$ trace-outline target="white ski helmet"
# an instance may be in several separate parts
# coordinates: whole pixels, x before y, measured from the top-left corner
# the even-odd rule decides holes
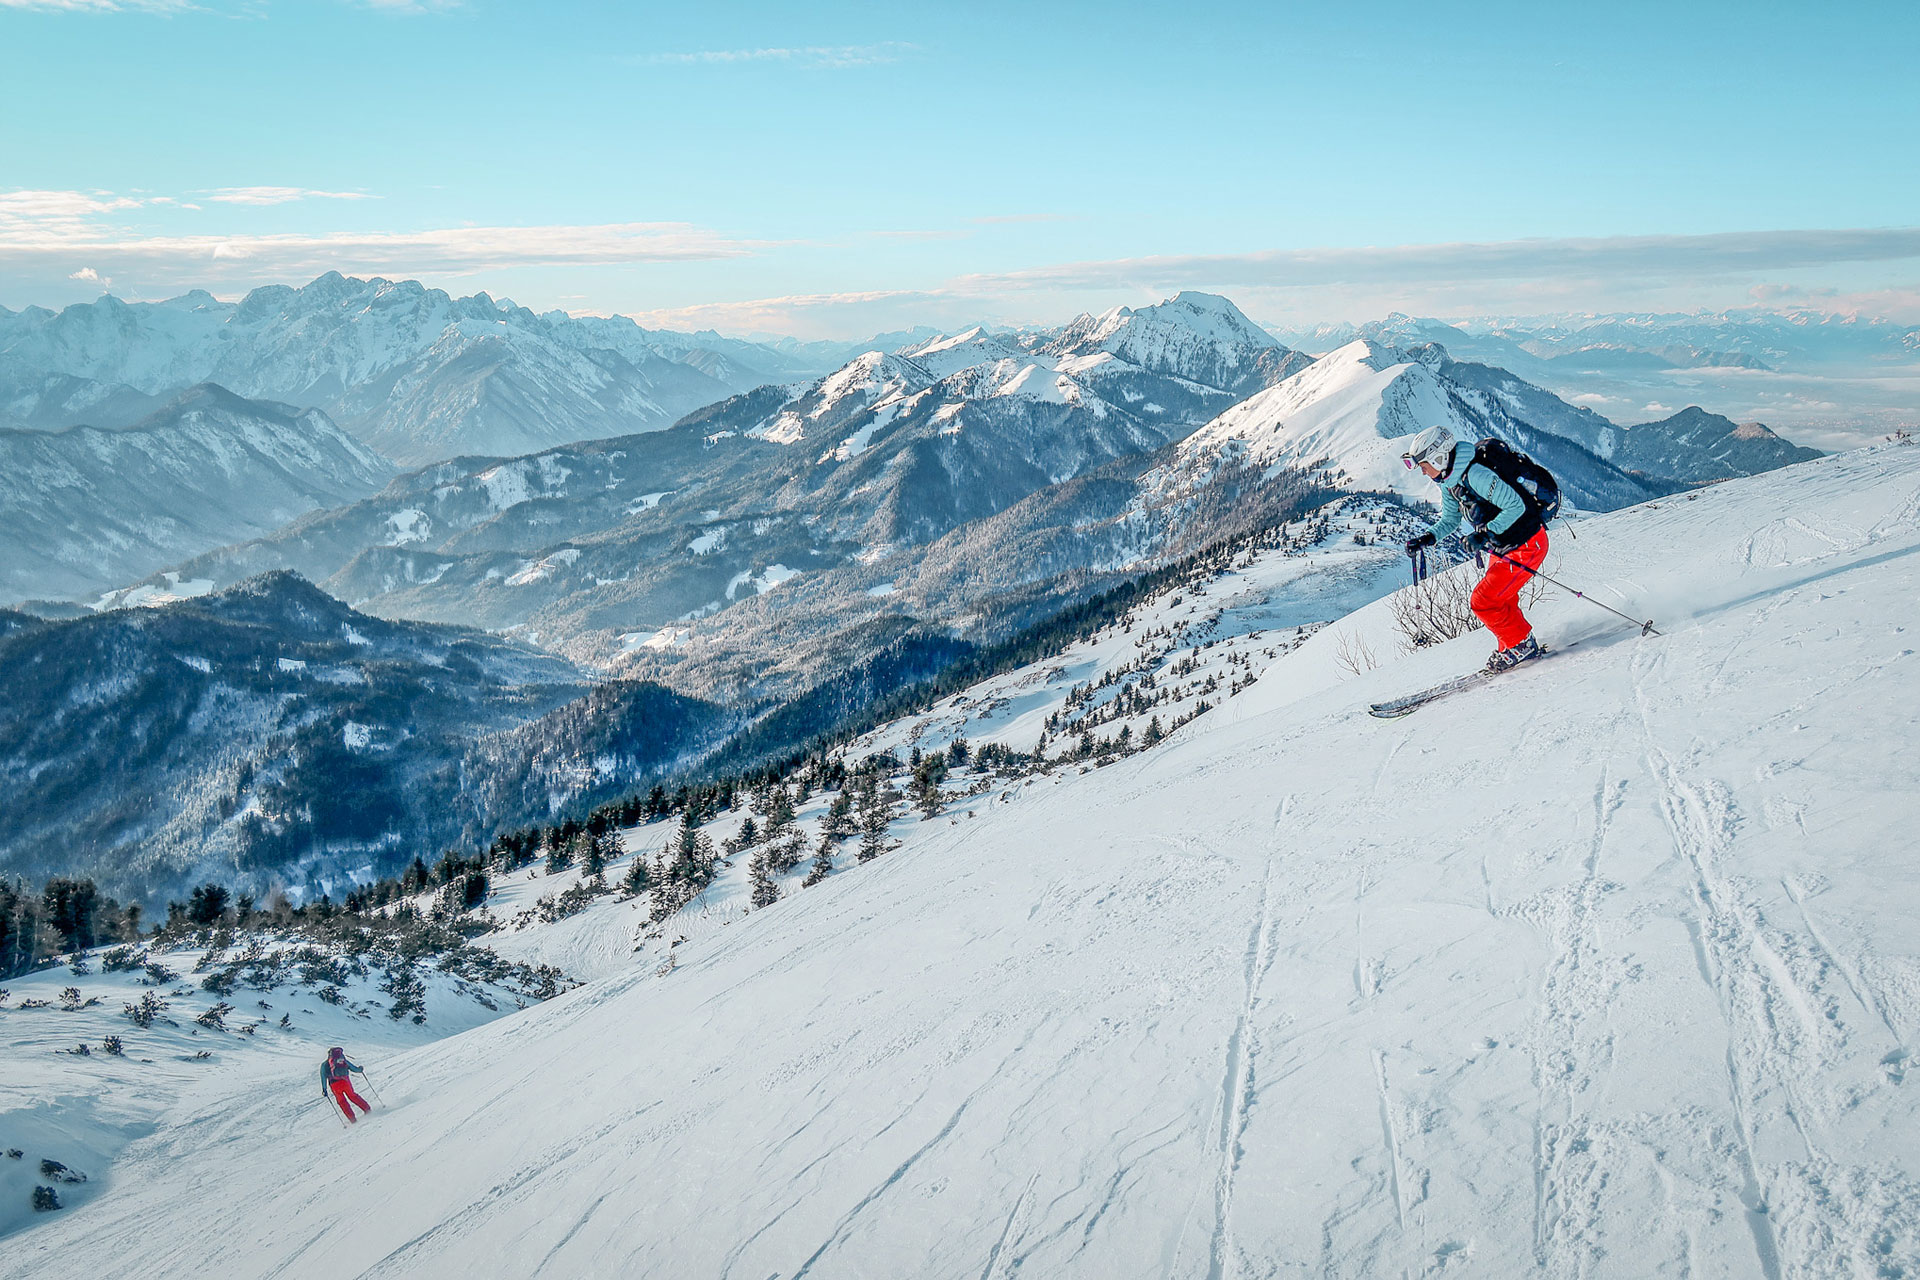
[[[1402,456],[1408,467],[1414,467],[1424,462],[1444,472],[1449,465],[1456,443],[1452,433],[1445,425],[1433,425],[1417,433]]]

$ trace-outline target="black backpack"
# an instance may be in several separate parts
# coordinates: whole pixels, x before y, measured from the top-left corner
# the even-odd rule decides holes
[[[1514,449],[1498,438],[1488,437],[1477,444],[1473,463],[1486,466],[1516,491],[1527,505],[1529,517],[1542,526],[1556,517],[1561,507],[1561,497],[1557,482],[1548,470],[1525,454]]]

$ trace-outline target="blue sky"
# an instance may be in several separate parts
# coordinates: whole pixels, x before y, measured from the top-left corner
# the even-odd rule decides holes
[[[913,323],[1046,321],[1195,286],[1226,292],[1258,318],[1284,322],[1370,318],[1393,308],[1440,316],[1798,303],[1920,317],[1920,6],[1570,5],[1092,5],[365,3],[352,0],[0,0],[0,305],[171,295],[199,285],[224,296],[337,268],[686,327],[846,337]]]

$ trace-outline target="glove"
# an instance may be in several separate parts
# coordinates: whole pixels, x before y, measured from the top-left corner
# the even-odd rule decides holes
[[[1494,538],[1486,529],[1476,529],[1465,537],[1464,544],[1469,550],[1477,554],[1485,552],[1491,547]]]
[[[1406,541],[1405,546],[1406,552],[1410,558],[1426,548],[1434,546],[1437,540],[1432,533],[1428,531]]]

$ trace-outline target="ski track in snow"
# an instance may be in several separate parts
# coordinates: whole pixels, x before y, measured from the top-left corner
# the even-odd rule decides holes
[[[1664,635],[1650,638],[1551,592],[1533,611],[1550,641],[1586,637],[1576,651],[1392,723],[1369,718],[1364,706],[1480,661],[1484,636],[1396,657],[1357,677],[1338,669],[1333,627],[1276,658],[1258,685],[1152,750],[1106,768],[1041,779],[968,821],[903,825],[904,848],[772,908],[698,929],[662,979],[657,952],[627,959],[631,911],[609,912],[610,948],[567,920],[547,939],[608,975],[552,1002],[393,1058],[391,1109],[351,1133],[313,1128],[293,1086],[193,1097],[125,1154],[84,1209],[7,1238],[0,1276],[93,1275],[137,1255],[152,1276],[586,1275],[767,1277],[1406,1277],[1455,1276],[1831,1278],[1920,1274],[1920,1110],[1905,1068],[1920,1030],[1920,877],[1907,854],[1920,807],[1913,599],[1920,593],[1920,450],[1871,450],[1585,522],[1553,562],[1568,580],[1657,616]],[[1383,605],[1342,624],[1396,654]]]

